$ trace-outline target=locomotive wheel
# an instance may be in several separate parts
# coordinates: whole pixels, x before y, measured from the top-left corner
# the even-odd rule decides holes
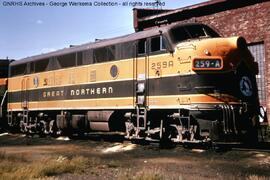
[[[173,134],[174,133],[175,133],[174,127],[173,129],[165,120],[164,126],[165,127],[161,128],[161,134],[159,146],[164,149],[171,148],[175,147],[175,145],[172,141],[171,138]]]
[[[40,138],[42,138],[46,137],[45,130],[45,126],[44,122],[41,122],[40,121],[39,126],[38,130],[37,130]]]
[[[51,120],[49,124],[49,131],[51,136],[56,138],[57,137],[58,137],[57,131],[58,131],[57,125],[55,120]]]

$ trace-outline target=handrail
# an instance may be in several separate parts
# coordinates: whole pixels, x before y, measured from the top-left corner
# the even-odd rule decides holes
[[[2,99],[0,107],[2,108],[2,107],[4,103],[4,101],[6,97],[8,91],[6,90],[4,94],[3,99]]]
[[[3,111],[2,109],[6,96],[7,96],[7,92],[9,91],[6,90],[3,96],[0,107],[0,117],[2,117],[3,113],[2,115]]]

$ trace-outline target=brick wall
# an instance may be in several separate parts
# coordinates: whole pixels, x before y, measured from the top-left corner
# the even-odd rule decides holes
[[[242,36],[246,38],[248,42],[257,42],[264,41],[266,34],[270,35],[269,29],[270,25],[270,2],[265,2],[242,8],[235,9],[222,12],[211,15],[196,18],[199,22],[203,22],[208,24],[214,28],[218,31],[224,36],[231,36],[238,35]]]
[[[214,14],[196,18],[198,22],[202,22],[207,24],[218,31],[222,35],[226,37],[231,36],[241,36],[245,37],[248,43],[264,42],[265,48],[265,58],[266,62],[265,67],[266,89],[267,103],[266,101],[268,112],[268,122],[270,125],[270,2],[265,2],[263,3],[259,3],[254,5],[236,9],[221,12]]]

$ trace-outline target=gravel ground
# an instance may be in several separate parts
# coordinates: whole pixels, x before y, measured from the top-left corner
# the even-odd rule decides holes
[[[253,151],[246,152],[240,151],[230,151],[219,153],[210,150],[192,149],[186,149],[182,147],[177,147],[170,149],[160,149],[157,144],[143,145],[131,144],[130,142],[121,140],[121,138],[110,138],[104,139],[100,137],[71,140],[68,138],[50,138],[28,137],[18,134],[5,134],[0,137],[0,179],[86,179],[148,179],[175,179],[179,180],[186,179],[250,179],[254,180],[263,179],[270,179],[270,153]]]

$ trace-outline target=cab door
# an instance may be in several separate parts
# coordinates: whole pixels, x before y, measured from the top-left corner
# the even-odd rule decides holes
[[[139,134],[139,131],[143,131],[147,129],[147,115],[148,99],[147,101],[148,93],[148,60],[149,60],[147,48],[147,39],[140,39],[136,44],[136,48],[135,52],[136,56],[134,62],[134,73],[135,77],[134,84],[135,84],[134,89],[135,94],[134,97],[135,102],[136,118],[136,134]]]
[[[148,103],[147,99],[148,93],[148,87],[147,89],[148,83],[148,65],[149,59],[147,51],[147,39],[139,39],[135,47],[136,56],[135,59],[134,64],[135,86],[134,90],[135,94],[135,106],[142,107],[147,107]]]

